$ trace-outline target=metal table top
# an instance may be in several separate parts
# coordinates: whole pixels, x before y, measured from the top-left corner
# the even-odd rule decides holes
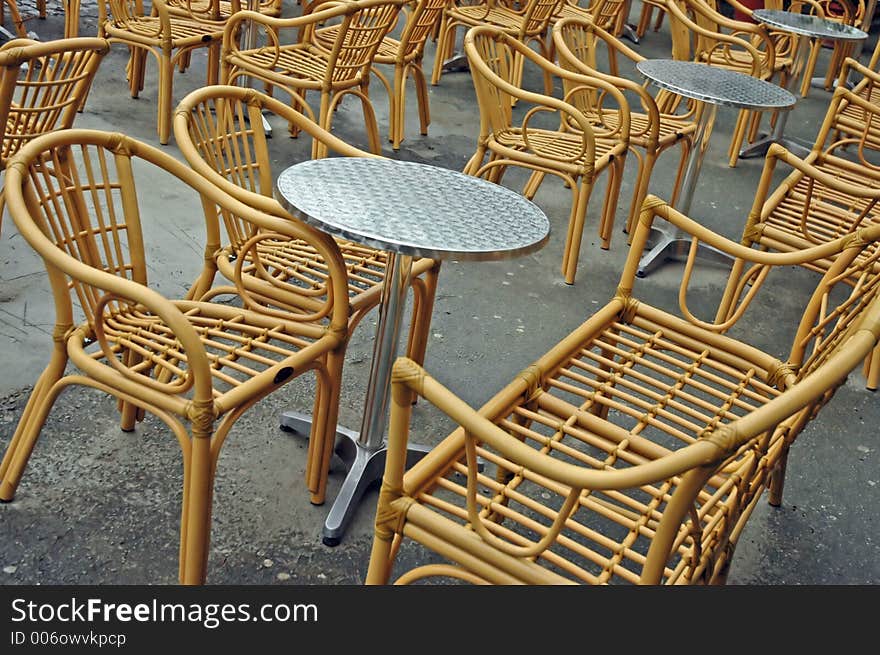
[[[862,40],[868,37],[867,33],[849,25],[815,16],[780,10],[757,9],[751,14],[755,19],[770,26],[801,35],[812,37],[839,40]]]
[[[514,191],[493,183],[454,171],[431,165],[387,159],[336,157],[301,162],[284,170],[276,180],[275,196],[293,215],[330,234],[373,247],[406,255],[438,259],[487,260],[505,259],[539,250],[549,239],[550,221],[539,207]]]
[[[705,102],[743,109],[784,109],[792,107],[796,102],[795,95],[775,84],[755,78],[745,74],[702,63],[665,59],[649,59],[637,63],[638,71],[656,85],[679,95]]]

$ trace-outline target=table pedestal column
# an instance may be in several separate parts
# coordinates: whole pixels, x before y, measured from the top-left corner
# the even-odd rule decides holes
[[[384,437],[387,426],[392,366],[397,355],[400,329],[410,282],[412,257],[389,252],[369,376],[363,417],[360,432],[338,428],[336,452],[348,466],[348,472],[325,521],[322,536],[323,544],[331,546],[338,545],[363,494],[372,483],[380,480],[383,475],[387,450]],[[307,432],[312,420],[305,415],[286,411],[282,417],[282,425],[289,429]],[[412,466],[431,449],[425,446],[410,443],[406,467]]]

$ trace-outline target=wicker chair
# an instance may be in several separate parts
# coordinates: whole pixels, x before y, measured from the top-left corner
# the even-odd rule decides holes
[[[295,18],[275,18],[248,11],[238,12],[228,21],[223,40],[221,81],[225,84],[235,84],[240,78],[260,79],[270,88],[279,87],[289,94],[293,107],[304,112],[324,130],[330,131],[334,112],[346,95],[353,95],[361,101],[370,150],[377,155],[382,153],[375,113],[368,94],[368,84],[373,60],[384,38],[395,25],[405,0],[356,0],[343,2],[319,0],[303,9],[303,15]],[[256,47],[246,48],[239,42],[244,21],[254,21],[262,32],[262,37]],[[317,28],[336,25],[335,40],[329,44],[316,37]],[[311,90],[320,93],[319,109],[315,111],[307,104],[306,95]],[[314,157],[322,157],[320,141],[315,141]],[[288,37],[294,32],[298,34],[292,43]],[[291,125],[291,134],[297,134],[296,125]]]
[[[438,85],[442,73],[444,60],[452,56],[456,42],[458,26],[469,28],[485,25],[493,26],[526,45],[536,44],[542,56],[551,60],[548,41],[548,34],[550,23],[559,3],[565,0],[528,0],[524,2],[521,9],[516,9],[494,0],[481,0],[474,4],[449,2],[442,15],[436,49],[431,84]],[[514,83],[519,85],[522,79],[522,56],[516,56],[514,64]],[[548,95],[552,95],[552,82],[549,75],[545,75],[544,80],[545,87],[544,92]]]
[[[580,75],[561,68],[537,54],[521,41],[493,26],[470,28],[465,38],[465,51],[470,64],[480,115],[480,132],[475,153],[464,168],[464,172],[499,183],[508,167],[514,166],[532,170],[531,175],[522,192],[531,200],[547,174],[559,177],[571,188],[572,204],[563,254],[562,273],[567,284],[574,284],[587,208],[596,178],[606,170],[609,176],[602,215],[598,228],[602,248],[607,249],[610,244],[625,159],[629,147],[630,113],[626,98],[614,85],[600,78]],[[532,63],[546,74],[562,79],[565,86],[564,100],[523,90],[511,82],[523,68],[517,59]],[[542,127],[543,123],[531,123],[536,114],[559,115],[559,127]],[[521,125],[514,124],[511,99],[528,104]],[[597,116],[605,117],[605,125],[600,125],[590,120]],[[576,101],[581,106],[592,106],[587,115],[575,106]]]
[[[846,88],[849,84],[853,83],[852,93],[871,105],[880,105],[880,73],[877,72],[880,65],[880,40],[877,45],[867,66],[849,57],[843,61],[837,86]],[[873,119],[873,110],[866,111],[860,104],[848,102],[845,95],[838,106],[838,113],[834,120],[835,133],[833,138],[838,139],[844,134],[859,138],[864,132],[871,142],[880,142],[880,126]]]
[[[389,99],[389,139],[394,150],[398,150],[404,137],[405,109],[405,87],[408,77],[412,76],[415,87],[420,124],[420,133],[426,136],[430,120],[429,100],[425,74],[422,66],[426,42],[440,18],[447,4],[447,0],[419,0],[411,7],[403,6],[406,20],[399,39],[386,36],[382,41],[374,57],[371,71],[380,81],[386,89]],[[314,36],[331,48],[339,29],[337,25],[317,29]],[[393,79],[389,79],[376,65],[394,66]]]
[[[786,455],[793,441],[880,338],[880,280],[875,269],[858,257],[880,237],[880,228],[860,230],[858,239],[846,238],[796,253],[763,253],[722,238],[650,195],[646,200],[615,297],[476,411],[406,358],[399,359],[394,369],[388,457],[376,514],[374,543],[366,583],[409,583],[440,576],[474,583],[525,584],[605,583],[680,584],[723,583],[739,537],[762,493],[769,487],[771,503],[780,503]],[[637,265],[655,217],[665,218],[695,237],[740,258],[748,266],[732,286],[736,310],[726,323],[695,317],[688,293],[696,248],[683,272],[678,312],[638,299]],[[803,315],[794,317],[791,351],[778,354],[762,351],[752,340],[756,333],[755,296],[766,293],[774,303],[775,281],[792,295],[789,266],[835,254],[835,264],[812,291],[803,290]],[[403,464],[414,395],[425,399],[451,419],[457,428],[405,474]],[[430,552],[431,563],[404,569],[404,562],[413,562],[411,541]],[[779,329],[778,313],[761,314],[769,329]],[[851,275],[863,283],[849,288],[840,281]],[[740,338],[720,333],[737,327]]]
[[[266,110],[296,125],[335,154],[347,156],[372,156],[337,139],[282,102],[254,90],[231,86],[212,86],[193,91],[181,101],[174,118],[175,140],[190,166],[217,186],[249,207],[298,223],[272,196],[273,177],[270,156],[259,116]],[[326,265],[318,254],[303,241],[292,242],[279,238],[264,240],[256,250],[248,250],[253,237],[247,221],[222,210],[218,216],[225,228],[230,243],[213,251],[200,278],[191,289],[191,297],[204,300],[245,289],[275,306],[285,314],[309,314],[317,308],[310,289],[290,289],[287,283],[304,275],[320,278]],[[350,304],[346,335],[339,347],[338,367],[333,370],[334,410],[331,418],[334,426],[342,373],[342,359],[348,340],[363,317],[380,302],[388,254],[356,243],[338,241],[347,272]],[[407,353],[419,363],[424,360],[440,266],[439,261],[422,258],[414,261],[411,279],[414,301]],[[311,441],[306,474],[312,504],[324,503],[327,478],[335,442],[329,440],[323,443]],[[234,281],[234,285],[214,285],[217,271],[227,280]]]
[[[631,236],[640,206],[648,191],[651,175],[657,158],[669,148],[680,144],[681,152],[676,179],[670,194],[670,202],[674,204],[678,195],[688,154],[692,146],[696,125],[695,110],[682,114],[661,113],[654,98],[644,86],[620,76],[619,60],[638,62],[645,59],[606,31],[590,22],[576,18],[567,18],[553,25],[552,36],[561,66],[574,72],[597,77],[613,84],[623,92],[629,92],[639,99],[641,111],[630,111],[630,150],[637,159],[638,167],[626,230]],[[597,61],[608,60],[612,76],[596,70]],[[597,117],[593,122],[604,123],[605,118]],[[590,107],[579,107],[586,114]],[[574,95],[571,100],[576,101],[580,96]]]
[[[178,12],[170,13],[167,0],[152,0],[152,15],[145,15],[141,0],[99,0],[99,36],[127,45],[131,52],[127,73],[131,97],[137,98],[144,87],[145,62],[148,54],[155,55],[158,66],[157,130],[160,143],[167,144],[170,137],[173,102],[173,76],[175,67],[184,67],[193,49],[208,48],[207,84],[214,84],[218,81],[220,45],[222,41],[224,21],[220,14],[219,0],[189,4],[186,17]]]
[[[767,153],[765,168],[743,233],[742,242],[746,246],[781,252],[795,252],[848,235],[869,226],[880,226],[880,139],[869,127],[880,120],[880,106],[871,104],[840,86],[835,92],[812,150],[804,161],[776,144]],[[831,135],[838,133],[843,104],[853,113],[857,107],[862,113],[863,125],[860,135],[851,129],[834,140]],[[865,372],[868,389],[876,389],[880,380],[880,349],[866,363]],[[808,261],[805,266],[821,273],[829,269],[834,261],[825,258]],[[778,177],[777,162],[782,162],[793,168],[790,174],[777,184],[773,184],[774,176]],[[873,257],[873,251],[865,251],[863,258]]]
[[[672,38],[672,55],[674,59],[698,61],[740,72],[760,79],[769,80],[778,74],[784,86],[788,63],[777,59],[777,49],[783,49],[787,55],[792,49],[791,36],[778,37],[772,35],[764,26],[728,19],[702,0],[666,0]],[[750,143],[756,138],[762,112],[743,109],[739,112],[729,147],[729,166],[736,166],[742,145],[747,137]]]
[[[84,38],[62,39],[42,43],[28,39],[15,39],[4,44],[0,51],[0,123],[4,127],[0,156],[0,168],[5,168],[8,161],[22,146],[37,136],[55,130],[71,127],[77,113],[82,107],[99,65],[109,50],[109,44],[105,39]],[[0,188],[0,226],[3,220],[4,192]]]
[[[24,147],[9,164],[7,187],[9,210],[25,240],[45,259],[57,309],[51,359],[35,386],[0,466],[0,500],[12,500],[38,435],[58,394],[72,384],[95,388],[116,397],[122,406],[122,430],[133,430],[135,421],[149,411],[166,425],[181,447],[184,478],[182,505],[179,580],[185,584],[201,583],[206,579],[213,482],[220,451],[234,424],[252,405],[300,375],[313,371],[316,377],[315,416],[312,438],[319,442],[327,436],[332,362],[345,339],[348,317],[345,267],[334,240],[307,226],[264,213],[236,201],[181,162],[155,148],[120,134],[74,129],[47,134]],[[167,299],[148,286],[148,249],[140,226],[149,219],[150,205],[141,199],[152,190],[137,187],[147,167],[155,174],[144,183],[156,184],[156,176],[167,174],[167,183],[232,212],[251,225],[250,249],[258,248],[263,241],[283,238],[307,241],[327,265],[320,278],[304,272],[299,283],[311,289],[316,308],[311,315],[285,315],[265,309],[259,299],[242,289],[244,307],[186,299]],[[207,221],[207,252],[220,248],[218,225]],[[75,324],[74,303],[85,317]],[[296,280],[278,286],[298,287]],[[165,203],[162,211],[175,211]]]
[[[622,34],[627,17],[623,12],[629,7],[629,0],[597,0],[586,7],[582,7],[576,0],[563,0],[557,7],[550,22],[554,23],[565,18],[578,18],[591,21],[599,27],[617,37]]]
[[[812,0],[822,9],[816,13],[826,19],[859,28],[864,20],[865,5],[864,0],[853,2],[849,0]],[[840,73],[844,60],[852,54],[855,47],[854,43],[850,41],[835,41],[827,67],[823,86],[827,90],[831,90],[834,82]],[[823,44],[821,39],[813,39],[810,48],[810,54],[803,73],[800,90],[802,98],[808,96],[820,52]]]

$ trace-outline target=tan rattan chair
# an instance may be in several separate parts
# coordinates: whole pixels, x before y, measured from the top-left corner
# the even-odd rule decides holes
[[[792,37],[787,34],[780,35],[772,34],[762,25],[728,19],[703,0],[666,0],[672,39],[672,57],[679,60],[697,61],[739,72],[764,80],[778,77],[779,84],[784,84],[790,62],[790,56],[784,59],[778,56],[778,50],[783,50],[787,56],[792,50]],[[739,111],[728,151],[730,167],[736,166],[742,146],[746,139],[753,141],[757,136],[762,112],[743,109]]]
[[[852,93],[872,105],[880,105],[880,74],[877,69],[880,64],[880,42],[879,40],[867,66],[848,56],[843,62],[838,80],[838,86],[846,88],[852,82]],[[880,123],[872,110],[866,111],[864,107],[850,102],[843,96],[838,107],[838,112],[834,119],[835,139],[845,134],[859,139],[864,132],[871,142],[880,142]]]
[[[260,80],[270,87],[283,89],[290,97],[292,106],[306,114],[322,128],[330,132],[335,109],[347,95],[355,96],[361,102],[370,150],[378,155],[382,152],[374,110],[368,94],[368,87],[371,65],[381,43],[395,24],[405,0],[347,0],[343,2],[320,0],[304,8],[303,15],[295,18],[275,18],[247,11],[237,13],[229,20],[224,34],[221,79],[224,84],[234,84],[247,77]],[[245,48],[239,41],[244,22],[251,20],[256,23],[261,33],[260,42],[255,48]],[[316,28],[337,25],[335,39],[330,45],[315,36]],[[311,108],[305,99],[309,90],[320,94],[318,110]],[[315,156],[322,156],[319,142],[315,141]],[[292,135],[296,133],[295,126],[291,126]]]
[[[855,3],[851,0],[811,0],[822,9],[816,13],[826,19],[843,24],[860,28],[864,19],[865,5],[864,0],[859,0]],[[824,81],[824,88],[830,91],[841,70],[844,60],[852,54],[855,44],[851,41],[833,41],[832,51],[828,61]],[[810,53],[803,74],[800,91],[803,98],[808,96],[820,52],[823,46],[822,39],[813,39],[810,46]]]
[[[448,0],[418,0],[410,5],[405,5],[402,11],[406,19],[399,38],[387,36],[383,39],[374,57],[371,71],[381,82],[387,91],[389,99],[389,139],[394,150],[398,150],[404,137],[406,81],[411,75],[415,88],[420,124],[420,133],[426,136],[430,120],[429,99],[425,74],[422,66],[426,41],[439,21]],[[316,29],[315,36],[330,48],[339,30],[338,25]],[[394,66],[391,80],[376,65]]]
[[[0,169],[4,168],[9,159],[25,144],[37,136],[58,129],[72,127],[77,112],[81,109],[99,65],[109,50],[109,43],[103,39],[82,37],[56,40],[43,43],[27,39],[15,39],[4,44],[0,51],[0,123],[4,127],[0,152]],[[4,194],[0,189],[0,225],[2,225]]]
[[[274,180],[270,156],[260,115],[264,109],[294,124],[334,154],[348,156],[372,156],[337,139],[282,102],[254,90],[231,86],[212,86],[193,91],[181,101],[174,118],[175,140],[185,158],[194,170],[246,205],[293,222],[298,222],[271,196]],[[249,248],[253,238],[248,222],[227,211],[219,211],[229,242],[211,253],[200,278],[191,289],[192,298],[211,299],[222,294],[237,293],[243,288],[286,313],[308,314],[316,310],[311,288],[289,288],[289,282],[304,276],[320,278],[326,266],[319,254],[302,241],[290,241],[277,237],[265,240],[255,249]],[[345,346],[362,318],[380,302],[388,254],[369,247],[339,240],[338,244],[345,263],[350,304],[346,335],[339,347],[338,367],[333,369],[334,409],[338,400]],[[440,262],[423,258],[414,260],[411,279],[414,301],[407,353],[417,362],[424,359],[438,277]],[[333,452],[333,439],[322,443],[311,443],[306,474],[312,503],[324,503],[327,478]],[[233,284],[215,284],[216,272]],[[335,425],[335,408],[331,417]]]
[[[548,39],[549,25],[559,3],[566,0],[528,0],[522,3],[522,9],[516,9],[494,0],[482,0],[472,4],[451,0],[444,11],[441,21],[434,62],[431,84],[438,84],[442,74],[444,61],[453,55],[457,37],[458,28],[462,27],[466,30],[476,26],[486,25],[493,26],[526,45],[536,44],[540,54],[546,58],[550,58]],[[517,55],[514,64],[514,79],[518,86],[522,79],[522,57]],[[551,95],[552,91],[550,76],[544,76],[545,94]]]
[[[725,240],[651,196],[647,198],[615,296],[476,411],[405,357],[394,368],[387,465],[379,498],[367,583],[410,583],[439,576],[476,583],[516,584],[615,583],[670,584],[724,583],[738,539],[756,504],[769,486],[771,503],[779,503],[787,451],[804,426],[813,418],[880,338],[880,280],[874,267],[859,256],[880,237],[880,227],[797,253],[765,253]],[[658,217],[748,263],[733,285],[736,311],[725,324],[694,315],[689,296],[696,247],[684,269],[678,311],[644,300],[655,294],[652,284],[641,290],[635,273],[653,221]],[[752,341],[763,323],[770,330],[781,329],[779,314],[755,307],[755,297],[776,295],[795,293],[788,267],[835,254],[835,264],[814,289],[803,289],[803,315],[793,317],[789,352],[764,352]],[[457,425],[424,459],[403,473],[413,396],[426,399]],[[840,280],[852,276],[863,282],[850,288]]]
[[[127,73],[131,97],[137,98],[144,87],[145,65],[148,53],[156,57],[158,68],[157,128],[160,143],[167,144],[170,137],[173,102],[173,77],[175,67],[184,67],[192,51],[198,48],[208,48],[207,84],[214,84],[218,82],[220,48],[225,20],[220,14],[219,0],[211,0],[200,3],[189,3],[186,17],[180,14],[180,3],[174,3],[178,10],[171,14],[166,0],[152,0],[152,15],[145,15],[142,0],[99,0],[99,36],[127,45],[131,52]],[[237,0],[232,2],[239,7]]]
[[[513,166],[532,170],[531,176],[522,191],[526,197],[533,198],[547,173],[560,178],[571,190],[572,202],[563,254],[562,273],[566,283],[572,284],[575,280],[588,203],[597,177],[607,170],[608,178],[604,206],[598,228],[602,248],[607,249],[610,245],[624,164],[629,145],[630,113],[626,98],[614,85],[598,77],[581,75],[561,68],[537,54],[521,41],[492,26],[473,27],[466,34],[464,47],[470,64],[480,115],[480,130],[476,150],[464,169],[465,173],[500,182],[507,168]],[[524,90],[511,82],[523,69],[519,59],[533,64],[546,75],[561,79],[565,87],[565,99],[560,99]],[[528,107],[517,107],[524,117],[519,124],[513,121],[512,99]],[[547,126],[547,114],[559,116],[557,126]],[[590,118],[603,115],[606,124],[600,126]],[[577,108],[575,102],[582,107],[591,105],[588,114]]]
[[[668,149],[676,145],[682,146],[677,175],[669,196],[670,203],[674,204],[678,195],[696,127],[695,110],[680,115],[661,112],[654,98],[643,85],[621,76],[620,61],[628,61],[632,64],[645,59],[606,31],[590,22],[577,18],[567,18],[553,25],[552,36],[561,66],[574,72],[601,78],[638,98],[639,107],[630,106],[630,150],[637,159],[638,171],[633,186],[634,190],[627,222],[627,233],[632,233],[640,206],[648,191],[651,175],[657,158]],[[597,70],[597,61],[607,61],[613,75],[606,74]],[[597,123],[604,123],[608,120],[604,116],[593,119]],[[574,95],[572,100],[576,106],[580,96]],[[587,114],[590,107],[579,107]],[[633,78],[636,72],[631,70],[628,77]]]
[[[24,147],[10,164],[7,173],[8,209],[25,239],[45,261],[55,300],[56,318],[50,361],[35,386],[0,466],[0,500],[12,500],[36,440],[58,394],[70,385],[84,385],[116,396],[122,407],[122,430],[132,430],[136,419],[148,411],[162,421],[182,448],[183,480],[179,579],[183,583],[202,583],[206,578],[213,481],[221,449],[236,421],[255,403],[304,373],[315,372],[315,421],[311,438],[319,442],[326,438],[333,364],[347,331],[348,307],[344,261],[333,239],[302,224],[260,212],[233,199],[183,163],[157,149],[120,134],[74,129],[45,135]],[[313,294],[314,312],[297,315],[276,312],[242,288],[242,306],[163,297],[147,284],[149,250],[142,229],[154,211],[175,212],[174,205],[143,202],[161,182],[233,213],[252,226],[249,250],[273,239],[297,239],[308,243],[327,265],[319,277],[305,271],[300,279],[277,283],[279,287],[307,287]],[[220,248],[216,221],[207,221],[206,253]]]
[[[747,246],[782,252],[798,251],[848,235],[869,226],[880,226],[880,139],[868,127],[880,121],[880,106],[871,104],[844,88],[837,88],[812,150],[804,161],[776,144],[767,153],[766,164],[743,234],[742,243]],[[839,119],[843,113],[839,108],[845,103],[852,112],[859,107],[864,119],[862,134],[849,133],[832,140],[831,135],[838,132]],[[880,350],[866,364],[867,388],[876,389],[880,380]],[[822,273],[834,263],[829,259],[817,259],[804,265]],[[778,161],[792,167],[792,172],[776,185],[773,180],[779,176]],[[871,251],[864,254],[865,258],[873,255]]]

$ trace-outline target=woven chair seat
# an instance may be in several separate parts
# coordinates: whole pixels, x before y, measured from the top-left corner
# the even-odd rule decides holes
[[[482,6],[464,6],[447,9],[447,16],[471,25],[478,25],[489,24],[503,29],[511,35],[518,35],[523,28],[523,16],[510,8],[497,6],[490,8]]]
[[[214,25],[176,17],[170,23],[170,35],[172,43],[172,48],[181,48],[196,45],[201,45],[207,42],[222,39],[223,29],[222,25]],[[105,33],[108,38],[121,38],[126,40],[137,39],[142,39],[144,43],[159,43],[163,40],[158,36],[160,24],[159,18],[147,16],[128,19],[127,28],[118,27],[111,23],[105,24]]]
[[[284,283],[298,283],[307,291],[326,278],[326,264],[320,254],[309,243],[299,240],[287,240],[267,239],[255,247],[262,266],[269,268],[275,280]],[[352,312],[362,311],[375,305],[375,296],[381,293],[387,267],[388,253],[338,238],[337,243],[342,254],[348,276],[349,299]],[[234,279],[236,263],[233,249],[227,248],[217,257],[218,271],[229,279]],[[419,257],[413,261],[411,272],[413,277],[421,276],[435,266],[435,261]],[[242,273],[252,281],[258,279],[254,275],[253,252],[249,251],[246,256],[248,263],[242,266]],[[292,312],[297,310],[293,307],[287,307]]]
[[[501,146],[520,152],[540,152],[540,156],[551,158],[560,166],[570,167],[572,171],[581,170],[589,163],[581,153],[583,146],[583,140],[580,134],[530,128],[526,137],[521,129],[515,127],[500,131],[496,131],[492,140]],[[610,154],[620,154],[621,146],[619,139],[607,139],[596,135],[595,142],[596,154],[595,167],[596,173],[603,169],[611,160]]]
[[[277,385],[272,375],[260,380],[256,378],[285,359],[307,348],[321,336],[321,328],[283,320],[233,306],[181,300],[174,302],[200,337],[211,365],[211,374],[214,380],[213,390],[218,416],[233,406],[224,402],[224,396],[246,384],[250,394],[261,388],[269,389]],[[180,382],[187,368],[187,354],[171,329],[159,318],[136,309],[126,309],[106,318],[104,328],[107,340],[117,357],[124,358],[124,353],[132,353],[144,360],[142,364],[133,366],[131,370],[169,383]],[[104,353],[93,345],[86,351],[93,335],[85,324],[81,330],[74,331],[68,342],[72,361],[81,366],[85,358],[104,359]],[[103,369],[113,377],[117,375],[115,371]],[[328,348],[324,345],[319,347],[326,352]],[[320,356],[320,349],[313,354]]]
[[[319,89],[327,76],[329,66],[329,52],[310,44],[282,45],[277,52],[274,48],[264,48],[252,50],[243,50],[232,57],[236,63],[242,64],[244,68],[255,68],[265,72],[270,71],[275,74],[295,78],[298,86]],[[332,80],[334,85],[352,85],[359,84],[362,78],[363,68],[348,68],[339,66],[334,69]]]
[[[781,393],[768,380],[777,359],[753,348],[747,357],[735,357],[725,339],[674,320],[642,302],[632,320],[620,321],[623,306],[611,304],[597,313],[609,318],[601,325],[586,324],[566,340],[569,346],[554,374],[543,378],[543,390],[514,401],[491,421],[527,445],[561,461],[599,470],[623,469],[653,461],[695,441],[706,432],[758,408]],[[618,491],[584,491],[560,536],[540,557],[532,573],[539,577],[534,583],[582,582],[592,584],[637,582],[655,529],[677,482]],[[568,489],[480,445],[476,453],[498,473],[479,475],[479,503],[487,515],[489,501],[499,522],[487,524],[494,534],[521,546],[529,542],[524,535],[537,533],[557,515]],[[467,520],[463,438],[444,442],[444,447],[461,447],[461,460],[446,471],[438,470],[455,458],[448,449],[443,461],[418,463],[404,478],[404,493],[417,499],[419,514],[431,514],[459,525],[446,533],[448,547],[466,550],[476,537]],[[699,493],[699,522],[725,528],[726,503],[737,493],[737,482],[753,464],[753,454],[744,449]],[[684,570],[702,570],[686,531],[682,531],[663,575],[663,583],[681,583]],[[616,414],[615,429],[608,429],[601,417],[610,412]],[[430,519],[409,514],[407,518],[417,525]],[[431,488],[418,488],[422,478],[435,481]]]
[[[659,131],[659,139],[658,146],[662,148],[673,144],[683,137],[693,134],[696,130],[696,126],[692,120],[672,114],[661,114],[661,119],[658,125]],[[630,143],[637,146],[644,147],[645,135],[650,123],[649,117],[643,113],[630,113]],[[606,127],[614,129],[618,127],[619,119],[619,112],[613,111],[603,112],[602,122]]]

